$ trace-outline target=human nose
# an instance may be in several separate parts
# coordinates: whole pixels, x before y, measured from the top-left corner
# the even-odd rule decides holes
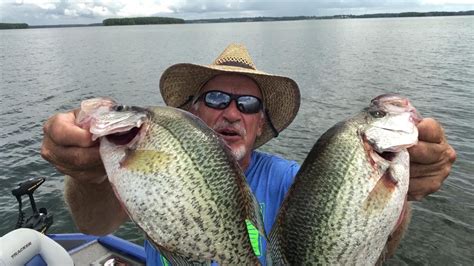
[[[234,122],[240,120],[241,116],[241,112],[238,109],[237,104],[235,100],[232,100],[228,107],[224,109],[223,116],[225,119],[231,122]]]

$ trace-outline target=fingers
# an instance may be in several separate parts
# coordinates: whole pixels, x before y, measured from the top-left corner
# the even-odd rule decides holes
[[[75,124],[75,116],[74,112],[64,113],[58,114],[50,118],[44,125],[43,129],[45,136],[49,137],[55,144],[63,146],[70,146],[89,147],[94,145],[94,142],[92,140],[92,135],[88,131],[81,128]]]
[[[441,187],[446,176],[443,178],[438,178],[441,176],[430,176],[432,177],[427,177],[420,179],[415,179],[417,178],[410,179],[409,185],[409,189],[407,195],[409,201],[419,201],[428,195],[438,191]]]
[[[444,156],[444,152],[448,147],[449,145],[445,143],[443,144],[439,144],[421,141],[419,141],[416,145],[411,147],[408,149],[410,156],[410,161],[415,163],[426,164],[430,164],[438,162],[442,160]]]
[[[450,173],[453,164],[456,159],[456,153],[449,144],[444,144],[447,148],[442,152],[440,156],[433,156],[433,158],[439,158],[438,161],[431,163],[418,163],[411,161],[410,166],[410,177],[408,195],[408,200],[415,200],[419,201],[428,195],[437,191],[440,189],[443,183]]]
[[[443,182],[449,174],[451,170],[452,164],[448,163],[443,160],[436,163],[430,164],[426,164],[410,163],[410,182],[416,179],[426,178],[426,179],[430,178],[434,178],[439,179],[439,182]]]
[[[98,143],[92,141],[91,135],[88,131],[81,128],[75,124],[75,114],[72,110],[71,112],[54,115],[44,125],[44,135],[41,150],[41,156],[56,167],[60,172],[75,178],[80,181],[97,183],[104,180],[105,170],[100,156]]]
[[[441,125],[435,120],[431,118],[425,118],[417,125],[418,131],[419,137],[418,135],[419,140],[434,143],[440,143],[445,142],[445,136],[444,131]]]
[[[55,166],[60,172],[72,177],[73,178],[78,181],[82,183],[94,183],[99,184],[106,180],[107,178],[106,172],[103,166],[103,165],[91,169],[83,170],[73,170],[59,166]]]
[[[423,120],[418,124],[419,136],[419,140],[418,144],[408,149],[410,156],[410,180],[408,194],[408,200],[421,200],[426,196],[439,190],[443,183],[450,173],[453,164],[456,159],[456,151],[447,143],[443,128],[435,119],[428,118]]]
[[[99,152],[99,146],[95,146],[90,148],[74,147],[65,147],[52,144],[50,138],[44,138],[41,152],[41,156],[46,160],[52,164],[62,173],[84,181],[90,181],[98,177],[101,177],[105,175],[105,170]]]
[[[408,149],[410,156],[410,161],[412,162],[424,164],[431,164],[447,159],[446,162],[453,163],[456,159],[456,154],[453,148],[447,143],[443,128],[441,126],[437,121],[431,118],[425,118],[418,124],[419,138],[418,144]]]
[[[63,166],[63,167],[67,166],[73,170],[81,170],[90,167],[96,166],[102,164],[99,151],[99,147],[98,145],[88,148],[76,147],[72,146],[66,147],[57,145],[49,138],[45,137],[43,140],[43,146],[42,144],[41,154],[44,159],[56,165]]]

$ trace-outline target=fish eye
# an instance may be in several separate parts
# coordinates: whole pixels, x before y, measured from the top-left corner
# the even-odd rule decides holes
[[[128,109],[129,108],[125,105],[117,105],[113,107],[114,112],[115,111],[120,111],[118,112],[123,111],[124,111]]]
[[[385,116],[387,114],[383,111],[376,110],[374,111],[370,111],[369,113],[372,117],[377,118],[381,118]]]

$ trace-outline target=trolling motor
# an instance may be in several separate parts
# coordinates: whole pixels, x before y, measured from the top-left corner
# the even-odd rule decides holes
[[[12,190],[12,194],[16,197],[19,204],[19,215],[17,223],[15,228],[28,228],[33,229],[42,233],[45,233],[48,228],[52,225],[53,221],[53,215],[48,213],[46,208],[41,208],[37,209],[35,201],[33,195],[34,191],[45,181],[45,178],[40,177],[38,178],[31,178],[24,182],[20,183],[18,188]],[[25,220],[25,214],[22,209],[22,195],[28,195],[30,202],[32,208],[33,214]]]

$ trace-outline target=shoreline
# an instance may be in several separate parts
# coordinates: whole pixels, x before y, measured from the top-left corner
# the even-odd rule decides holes
[[[397,18],[420,17],[434,17],[457,16],[470,16],[474,15],[474,10],[467,11],[448,12],[446,11],[420,12],[385,13],[383,13],[356,15],[351,15],[317,16],[292,16],[270,17],[253,17],[231,18],[196,19],[190,20],[181,20],[186,24],[213,23],[224,23],[247,22],[262,22],[285,21],[312,20],[352,19],[379,18]],[[103,21],[102,23],[82,24],[66,24],[44,25],[29,25],[25,23],[0,23],[0,30],[5,29],[24,29],[47,28],[85,27],[108,26],[119,26],[142,25],[157,25],[170,24],[168,23],[157,23],[135,24],[109,25],[105,25]],[[21,25],[19,24],[26,25],[26,27],[17,28],[15,25]],[[146,19],[150,17],[142,17]],[[128,19],[126,18],[118,18],[121,19]]]

